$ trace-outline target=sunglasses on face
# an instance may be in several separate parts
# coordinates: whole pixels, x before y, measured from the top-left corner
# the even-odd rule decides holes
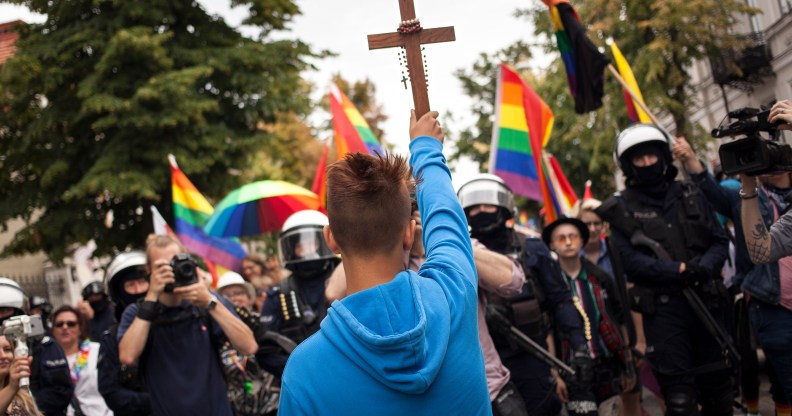
[[[574,243],[580,240],[580,235],[575,233],[569,233],[571,234],[563,235],[559,235],[557,236],[552,240],[556,243],[560,244],[565,243],[568,239],[570,243]]]
[[[73,321],[56,321],[53,325],[54,327],[59,328],[65,327],[72,328],[77,326],[79,322]]]

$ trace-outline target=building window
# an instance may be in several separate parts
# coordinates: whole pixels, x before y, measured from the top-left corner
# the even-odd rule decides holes
[[[778,0],[780,9],[782,15],[785,14],[789,13],[792,9],[792,1],[788,0]]]
[[[750,30],[753,34],[761,31],[758,14],[755,14],[750,16],[749,20]],[[756,1],[754,0],[745,0],[746,4],[750,7],[757,8]],[[789,1],[787,0],[778,0],[781,1]]]

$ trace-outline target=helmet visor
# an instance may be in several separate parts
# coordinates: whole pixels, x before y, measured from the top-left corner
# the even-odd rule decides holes
[[[287,231],[281,236],[280,241],[281,256],[284,264],[291,264],[306,261],[333,258],[335,255],[326,244],[321,228],[310,227],[308,228],[299,228]]]

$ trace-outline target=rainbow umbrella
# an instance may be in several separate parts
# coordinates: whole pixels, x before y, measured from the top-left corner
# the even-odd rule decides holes
[[[233,191],[224,198],[215,208],[204,227],[204,231],[211,236],[220,237],[238,237],[256,235],[280,230],[284,222],[291,214],[303,210],[311,209],[316,210],[319,206],[319,200],[316,194],[306,189],[291,183],[283,181],[264,180],[245,185]]]

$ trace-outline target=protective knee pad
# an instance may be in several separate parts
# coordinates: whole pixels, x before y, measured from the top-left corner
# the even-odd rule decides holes
[[[671,386],[664,391],[667,409],[665,415],[668,416],[695,416],[699,415],[698,407],[696,399],[696,393],[694,388],[689,386]]]

